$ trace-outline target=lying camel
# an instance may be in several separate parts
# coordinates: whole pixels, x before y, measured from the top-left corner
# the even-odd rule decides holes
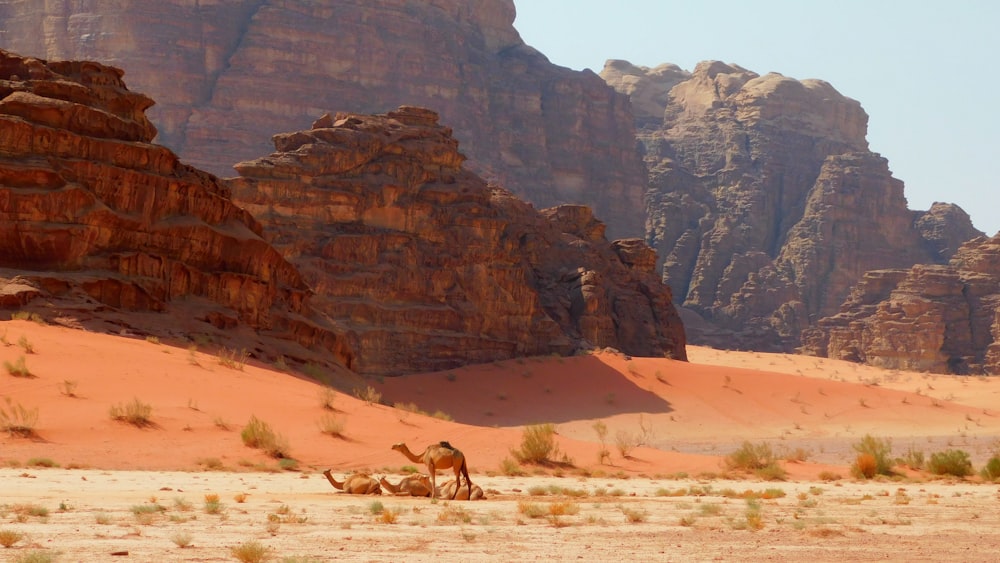
[[[333,477],[329,468],[322,473],[334,488],[349,494],[372,494],[381,495],[380,483],[367,474],[363,473],[354,473],[346,477],[343,482],[336,481]]]
[[[461,482],[461,477],[464,476],[471,496],[472,484],[468,472],[466,460],[463,453],[444,440],[439,443],[427,446],[422,454],[418,455],[411,452],[403,442],[392,445],[393,450],[399,451],[411,461],[415,463],[422,463],[427,466],[431,481],[431,490],[433,494],[433,498],[437,498],[436,475],[436,469],[453,468],[456,481]]]
[[[470,496],[467,490],[459,488],[456,492],[457,482],[453,479],[444,483],[438,490],[438,496],[453,496],[454,500],[470,500]],[[485,498],[484,490],[478,485],[472,485],[471,491],[471,500],[481,500]]]
[[[380,484],[389,492],[396,496],[431,497],[431,489],[432,485],[428,476],[421,474],[405,476],[398,485],[393,485],[383,477],[379,479]]]

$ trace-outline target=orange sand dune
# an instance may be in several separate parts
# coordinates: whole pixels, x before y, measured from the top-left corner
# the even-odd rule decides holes
[[[1000,382],[983,378],[952,378],[884,371],[805,357],[721,352],[691,346],[692,363],[650,358],[629,358],[610,352],[570,358],[531,358],[370,382],[387,403],[414,403],[421,411],[447,413],[453,422],[375,404],[368,405],[345,392],[337,394],[334,413],[321,406],[321,385],[296,376],[249,364],[241,370],[224,367],[213,355],[146,341],[18,321],[0,322],[0,360],[12,363],[23,357],[33,378],[0,374],[0,397],[39,411],[36,439],[0,436],[0,463],[23,463],[33,457],[47,457],[64,466],[133,469],[195,469],[217,461],[227,468],[277,465],[273,459],[243,445],[239,432],[253,415],[287,438],[294,458],[305,468],[395,468],[412,464],[389,446],[404,440],[414,449],[444,438],[464,450],[474,472],[494,471],[520,441],[522,425],[547,422],[557,424],[560,448],[577,466],[612,472],[658,474],[720,472],[722,457],[744,441],[767,441],[780,449],[808,449],[813,463],[788,464],[793,477],[807,478],[832,467],[843,473],[851,457],[850,445],[867,432],[932,451],[952,445],[964,447],[978,460],[990,453],[1000,435],[1000,404],[994,405]],[[151,406],[153,427],[139,428],[110,419],[109,408],[136,399]],[[623,459],[614,446],[616,434],[640,435],[644,426],[646,447],[635,448]],[[595,421],[606,423],[612,466],[599,465]],[[330,415],[344,421],[345,440],[320,433],[318,423]],[[26,353],[21,339],[35,351]],[[76,396],[67,396],[67,382]]]

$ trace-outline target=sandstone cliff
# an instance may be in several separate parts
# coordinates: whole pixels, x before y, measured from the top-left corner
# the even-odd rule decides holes
[[[0,49],[0,306],[34,311],[69,324],[85,324],[99,318],[119,328],[171,338],[188,338],[193,331],[219,335],[242,326],[253,329],[252,347],[263,338],[286,343],[279,348],[299,355],[307,348],[319,349],[328,360],[350,366],[352,353],[308,307],[308,289],[297,270],[261,237],[261,225],[230,201],[228,189],[214,177],[180,163],[170,150],[150,143],[157,132],[143,112],[153,103],[148,97],[127,90],[120,70],[91,62],[51,62],[18,56]],[[137,314],[127,318],[118,313],[174,311],[177,320]]]
[[[266,140],[276,132],[306,128],[315,117],[330,109],[348,109],[361,113],[380,113],[407,103],[435,109],[454,130],[470,158],[469,169],[543,208],[568,202],[589,205],[607,224],[612,237],[643,237],[645,173],[638,153],[628,102],[590,71],[579,72],[552,65],[544,56],[525,44],[514,28],[515,8],[512,0],[429,0],[417,3],[398,0],[117,0],[68,1],[3,0],[0,4],[0,34],[7,48],[45,58],[86,58],[125,68],[132,87],[150,94],[161,103],[149,114],[161,130],[161,142],[176,150],[186,162],[221,175],[231,175],[231,164],[269,152]]]
[[[585,206],[562,206],[540,211],[462,168],[464,158],[450,129],[438,124],[438,114],[424,108],[404,107],[384,115],[326,114],[309,130],[276,135],[274,154],[236,165],[240,177],[230,180],[235,198],[262,222],[273,244],[300,269],[308,285],[316,290],[315,305],[331,317],[357,353],[355,368],[370,375],[445,369],[470,362],[482,362],[524,355],[564,354],[580,348],[612,346],[630,354],[685,357],[683,328],[672,305],[670,292],[655,273],[655,253],[638,238],[608,242],[604,227]]]
[[[890,368],[960,374],[1000,374],[1000,234],[992,238],[980,237],[963,244],[947,265],[918,265],[906,270],[870,271],[853,290],[836,315],[821,320],[803,335],[803,352],[863,362]]]
[[[690,74],[668,65],[650,69],[610,60],[603,73],[608,82],[640,103],[636,112],[650,177],[647,238],[660,255],[663,277],[687,312],[690,341],[719,346],[787,350],[798,346],[801,331],[834,312],[865,271],[946,261],[959,242],[980,234],[961,210],[949,205],[925,213],[908,211],[901,181],[892,177],[885,159],[870,151],[866,142],[867,116],[859,103],[840,94],[828,83],[817,80],[796,80],[772,73],[762,76],[743,68],[718,62],[703,62]]]

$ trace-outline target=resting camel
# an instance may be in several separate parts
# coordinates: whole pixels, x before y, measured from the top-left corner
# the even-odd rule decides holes
[[[404,477],[398,485],[393,485],[383,477],[379,479],[380,484],[389,492],[395,495],[400,496],[427,497],[431,496],[431,484],[428,475],[418,474]]]
[[[464,476],[471,496],[472,484],[468,472],[466,460],[463,453],[444,440],[439,443],[428,445],[421,455],[413,454],[403,442],[392,445],[392,449],[400,452],[414,463],[422,463],[427,466],[431,481],[432,498],[437,498],[436,475],[436,469],[442,469],[453,468],[456,480],[461,484],[461,477]]]
[[[453,500],[470,500],[470,497],[467,491],[463,491],[459,488],[456,492],[457,483],[453,478],[444,483],[438,490],[438,495],[444,497],[442,496],[456,495]],[[471,500],[480,500],[485,498],[484,492],[479,485],[472,485],[471,492]]]
[[[367,474],[361,473],[354,473],[346,477],[343,482],[336,481],[333,477],[329,468],[322,473],[334,488],[349,494],[375,494],[380,495],[381,491],[379,483]]]

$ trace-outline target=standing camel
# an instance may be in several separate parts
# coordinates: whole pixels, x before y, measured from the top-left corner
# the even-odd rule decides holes
[[[432,498],[436,498],[438,492],[436,486],[436,469],[442,469],[453,468],[458,485],[461,486],[461,477],[464,476],[471,497],[472,484],[470,479],[464,454],[445,441],[427,446],[423,453],[418,455],[411,452],[404,442],[393,444],[392,449],[400,452],[414,463],[422,463],[426,465],[431,479]],[[452,497],[452,501],[459,490],[457,486]]]

